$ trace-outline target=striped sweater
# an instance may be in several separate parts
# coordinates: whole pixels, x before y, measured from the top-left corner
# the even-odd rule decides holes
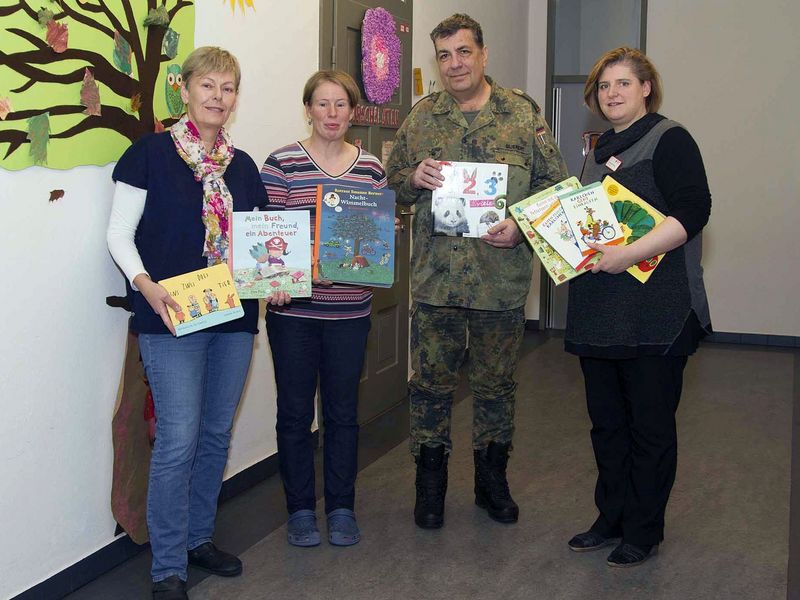
[[[260,172],[268,197],[268,210],[291,210],[306,209],[311,211],[312,240],[314,235],[316,196],[316,185],[335,183],[364,188],[386,188],[386,178],[384,170],[378,158],[361,149],[355,161],[345,172],[338,176],[332,176],[319,167],[298,141],[277,150],[268,157]],[[282,307],[269,306],[271,310],[287,315],[323,319],[339,319],[363,317],[370,314],[372,294],[370,288],[340,284],[335,284],[329,287],[312,286],[312,299],[293,299],[289,305]]]

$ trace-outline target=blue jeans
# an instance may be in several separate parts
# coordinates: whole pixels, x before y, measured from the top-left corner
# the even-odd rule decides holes
[[[240,398],[251,360],[254,336],[250,333],[209,333],[199,332],[178,339],[168,334],[139,334],[139,344],[145,370],[153,396],[157,421],[155,444],[151,460],[147,506],[147,520],[153,559],[151,573],[154,583],[175,574],[185,581],[187,577],[187,551],[212,540],[217,503],[227,458],[233,420]]]
[[[357,414],[359,385],[370,324],[369,316],[352,319],[326,320],[280,315],[269,311],[266,320],[277,385],[277,440],[280,471],[284,485],[289,513],[304,509],[314,510],[316,504],[312,426],[314,415],[314,400],[319,378],[324,428],[323,445],[325,504],[326,514],[338,508],[353,509],[357,468],[358,430]]]

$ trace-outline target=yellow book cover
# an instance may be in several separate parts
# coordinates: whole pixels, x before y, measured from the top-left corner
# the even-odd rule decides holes
[[[665,219],[663,214],[608,175],[602,183],[618,221],[622,226],[624,239],[623,244],[630,244],[642,237]],[[644,260],[628,268],[627,272],[641,282],[645,284],[665,254],[660,255]]]
[[[244,313],[241,303],[233,283],[229,268],[225,263],[198,270],[158,281],[176,301],[181,307],[177,312],[170,308],[168,312],[178,337],[216,325],[242,317]]]

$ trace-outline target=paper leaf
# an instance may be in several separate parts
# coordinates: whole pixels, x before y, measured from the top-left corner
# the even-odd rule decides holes
[[[81,100],[81,105],[86,107],[82,114],[97,116],[101,116],[101,106],[99,88],[91,71],[86,67],[80,94]]]
[[[52,202],[51,203],[64,197],[65,193],[66,192],[62,189],[56,189],[50,191],[49,202]]]
[[[6,116],[11,112],[13,112],[13,108],[11,103],[10,98],[6,97],[4,98],[0,98],[0,120],[5,120]]]
[[[141,94],[137,92],[131,99],[130,107],[132,112],[137,112],[140,110],[142,103]]]
[[[49,22],[53,20],[54,16],[53,11],[42,7],[36,14],[38,22],[41,28],[46,28]]]
[[[131,62],[131,57],[132,51],[130,45],[120,33],[116,31],[114,33],[114,43],[113,60],[116,67],[123,73],[130,75],[132,71]]]
[[[154,117],[154,132],[156,133],[160,133],[165,131],[165,127],[161,121]]]
[[[49,46],[57,53],[62,53],[68,48],[68,28],[66,24],[62,24],[54,20],[50,20],[47,24],[46,40]]]
[[[145,27],[158,26],[168,28],[170,21],[169,15],[164,5],[151,9],[148,14],[143,23]]]
[[[43,165],[47,164],[47,148],[50,134],[49,117],[48,112],[32,117],[27,121],[28,127],[28,131],[27,138],[30,142],[29,155],[32,157],[34,164]]]
[[[171,59],[175,58],[178,52],[178,49],[180,34],[171,28],[167,28],[162,41],[162,53]]]

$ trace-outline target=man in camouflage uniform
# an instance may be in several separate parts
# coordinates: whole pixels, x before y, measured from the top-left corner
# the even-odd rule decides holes
[[[413,375],[409,385],[411,420],[411,450],[417,463],[415,521],[422,528],[442,527],[447,479],[447,458],[451,449],[450,430],[451,406],[469,336],[469,376],[474,404],[473,436],[476,504],[487,509],[493,519],[509,523],[518,521],[518,508],[507,489],[506,468],[513,431],[515,383],[512,377],[518,362],[524,326],[524,307],[532,276],[532,254],[512,218],[496,223],[483,238],[432,236],[431,191],[442,184],[440,160],[508,164],[508,206],[567,177],[566,168],[537,104],[520,90],[505,89],[483,74],[488,57],[480,25],[467,15],[455,14],[438,25],[431,34],[444,90],[420,100],[399,129],[387,167],[389,184],[397,193],[398,203],[415,206],[411,277],[412,307],[411,348]]]

